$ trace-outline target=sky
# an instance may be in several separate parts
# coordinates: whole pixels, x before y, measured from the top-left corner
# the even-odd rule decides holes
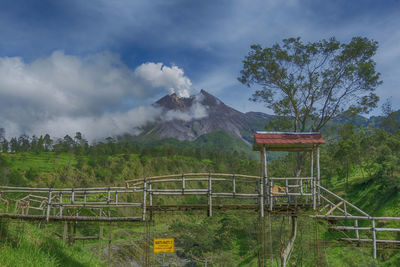
[[[270,112],[260,103],[254,103],[248,100],[256,88],[249,88],[236,81],[251,44],[261,44],[264,48],[289,37],[301,37],[306,43],[334,37],[343,42],[348,42],[353,36],[362,36],[378,41],[379,47],[374,59],[383,83],[376,91],[382,103],[389,98],[395,110],[400,108],[400,0],[373,1],[273,0],[202,0],[154,0],[150,1],[128,0],[95,0],[91,1],[71,0],[16,0],[10,1],[0,0],[0,127],[6,128],[6,136],[41,134],[48,133],[60,137],[80,131],[90,139],[132,131],[160,116],[160,111],[150,105],[165,94],[174,92],[181,96],[195,94],[203,88],[227,104],[243,112],[252,111]],[[200,108],[186,115],[187,119],[205,116],[207,112]],[[174,114],[164,115],[165,119],[174,119]],[[371,114],[378,115],[382,111],[378,108]]]

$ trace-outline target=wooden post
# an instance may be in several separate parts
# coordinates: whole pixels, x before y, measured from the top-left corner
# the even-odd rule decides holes
[[[151,208],[153,204],[153,198],[152,187],[152,183],[149,183],[149,204]],[[153,209],[150,209],[150,220],[152,223],[153,219]]]
[[[209,173],[208,182],[208,207],[209,205],[208,216],[210,216],[211,218],[212,214],[212,180],[211,173]]]
[[[264,171],[263,176],[264,182],[263,180],[263,185],[265,189],[265,193],[267,193],[267,185],[268,187],[267,182],[267,154],[265,146],[263,146],[263,153],[264,159],[263,157],[264,167]]]
[[[51,206],[52,191],[53,190],[49,189],[49,193],[47,205],[46,220],[48,223],[50,214]]]
[[[372,219],[372,233],[373,249],[373,258],[376,259],[377,257],[377,253],[376,238],[376,234],[375,221],[376,220]]]
[[[149,205],[152,206],[153,202],[153,198],[152,187],[152,183],[149,183]]]
[[[355,218],[354,225],[356,229],[355,230],[356,239],[359,239],[359,235],[358,224],[358,220],[356,219]]]
[[[143,199],[142,214],[142,220],[145,221],[146,217],[145,218],[146,210],[146,180],[144,177],[143,186]]]
[[[313,188],[313,209],[316,210],[317,203],[316,188],[317,182],[315,177],[314,176],[313,171],[314,163],[313,150],[311,150],[311,173]]]
[[[59,201],[60,205],[59,210],[59,216],[62,217],[63,215],[63,194],[61,191],[59,195],[60,200]]]
[[[74,204],[74,188],[72,188],[71,200],[71,204]]]
[[[287,199],[288,204],[290,202],[290,198],[288,192],[289,194],[289,184],[287,183],[289,183],[288,179],[285,179],[285,189],[288,200]]]
[[[320,179],[320,150],[318,145],[317,150],[317,174],[318,190],[318,202],[319,206],[321,202],[320,193],[320,184],[321,186]]]
[[[265,152],[263,147],[263,149],[264,150],[260,151],[260,186],[259,195],[260,213],[260,217],[263,218],[264,216],[264,185],[263,181],[265,176],[265,170],[264,165],[265,167],[264,156]]]
[[[264,178],[262,175],[260,178],[260,212],[261,218],[264,218],[264,184],[263,182]]]
[[[270,197],[270,211],[274,210],[273,209],[273,181],[272,179],[268,179],[270,180],[270,189],[269,187],[270,191],[269,189],[270,193],[269,191]]]
[[[304,192],[303,191],[303,179],[300,179],[300,192],[301,196],[302,196]]]
[[[313,184],[314,179],[313,174],[314,176],[314,166],[313,153],[311,150],[310,155],[310,170],[311,184]],[[307,198],[308,200],[308,195]]]
[[[236,196],[236,178],[234,173],[233,175],[233,198],[237,197]]]
[[[182,174],[181,178],[182,176],[182,194],[184,194],[185,188],[185,181],[184,174]]]

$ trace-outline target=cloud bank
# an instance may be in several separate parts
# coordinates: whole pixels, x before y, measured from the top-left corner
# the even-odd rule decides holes
[[[36,135],[47,133],[53,136],[62,137],[66,134],[73,134],[78,131],[83,132],[91,140],[124,133],[138,133],[139,127],[160,117],[162,111],[158,108],[151,106],[137,106],[141,103],[165,92],[175,93],[181,97],[188,97],[192,92],[190,79],[186,77],[183,70],[176,66],[166,66],[161,63],[146,62],[133,70],[124,64],[117,55],[106,52],[82,57],[67,55],[61,51],[56,51],[48,57],[26,62],[20,57],[0,57],[0,127],[5,128],[7,137],[23,134]],[[181,114],[171,114],[161,117],[166,120],[179,119],[189,120],[207,114],[197,106],[196,110]]]

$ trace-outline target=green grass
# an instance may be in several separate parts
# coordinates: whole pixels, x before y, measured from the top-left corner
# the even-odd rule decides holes
[[[27,152],[23,152],[19,153],[5,153],[1,154],[6,158],[7,163],[12,167],[12,169],[23,171],[27,171],[30,169],[34,169],[41,173],[48,173],[53,172],[63,167],[68,166],[72,166],[76,164],[76,160],[75,155],[67,153],[56,154],[53,152],[45,152],[41,153]]]
[[[16,266],[26,267],[30,266],[35,267],[78,266],[76,267],[91,266],[106,266],[98,260],[96,255],[84,248],[78,243],[71,246],[65,244],[53,234],[54,226],[49,226],[42,229],[38,229],[37,225],[26,223],[22,223],[18,221],[9,221],[7,224],[4,219],[2,225],[2,236],[0,246],[0,266]]]

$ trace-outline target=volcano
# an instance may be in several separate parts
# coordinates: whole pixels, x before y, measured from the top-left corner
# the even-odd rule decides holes
[[[240,138],[249,144],[252,142],[254,130],[263,129],[274,116],[258,112],[253,112],[243,113],[225,104],[219,99],[202,89],[199,94],[187,98],[179,97],[175,94],[167,95],[157,101],[152,105],[163,109],[164,116],[174,115],[173,119],[161,119],[154,123],[147,125],[143,130],[142,135],[148,135],[157,136],[161,138],[175,138],[179,140],[195,141],[201,135],[219,131],[223,131],[233,136]]]

